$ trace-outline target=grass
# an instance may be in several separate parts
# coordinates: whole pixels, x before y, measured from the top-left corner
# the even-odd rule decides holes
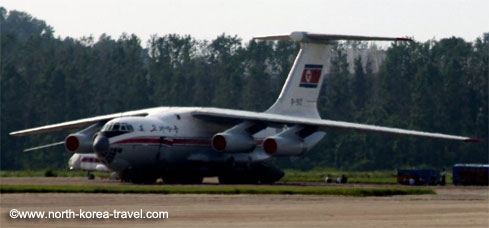
[[[314,169],[309,171],[291,170],[285,170],[285,176],[280,181],[285,183],[290,182],[324,182],[325,178],[328,174],[335,178],[343,174],[348,177],[348,183],[369,184],[397,184],[396,174],[396,170],[372,171],[344,171],[332,169]],[[43,177],[47,176],[66,177],[87,177],[87,171],[52,170],[48,169],[45,170],[34,170],[6,171],[0,171],[0,177]],[[111,173],[95,171],[93,174],[98,177],[108,178]],[[447,172],[446,180],[448,184],[452,184],[452,172]]]
[[[371,171],[343,171],[331,169],[314,169],[309,171],[291,170],[285,170],[285,176],[279,181],[284,182],[324,182],[326,177],[328,174],[335,179],[339,176],[346,175],[348,179],[348,183],[363,184],[397,184],[397,170]],[[452,172],[446,172],[446,184],[452,184]]]
[[[270,186],[179,186],[51,186],[3,185],[0,188],[0,193],[139,193],[168,194],[281,194],[292,195],[296,194],[309,195],[330,195],[353,196],[361,197],[372,196],[385,196],[423,194],[436,194],[433,189],[423,188],[355,188],[333,187],[292,187]]]
[[[87,171],[83,171],[77,170],[73,171],[67,170],[58,170],[47,169],[43,170],[26,170],[4,171],[0,171],[0,177],[44,177],[48,176],[59,177],[86,177],[87,175]],[[98,177],[109,177],[110,173],[106,172],[96,171],[92,171],[92,175],[93,174]]]
[[[283,182],[324,182],[328,174],[334,179],[339,176],[346,175],[348,179],[348,183],[376,184],[397,184],[396,171],[343,171],[327,169],[316,169],[308,171],[290,170],[285,170],[285,176],[280,180]]]

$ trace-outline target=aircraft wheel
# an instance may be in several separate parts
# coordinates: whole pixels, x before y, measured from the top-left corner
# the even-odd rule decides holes
[[[117,180],[122,179],[118,176],[120,175],[116,172],[112,172],[110,176],[110,180]]]
[[[234,184],[233,181],[233,179],[231,177],[227,176],[218,176],[219,185],[220,184]]]
[[[87,175],[88,179],[91,180],[95,179],[95,175],[90,173],[90,174]]]
[[[203,180],[203,177],[202,177],[196,176],[198,177],[192,177],[184,178],[184,184],[202,184]]]
[[[226,175],[220,175],[222,176],[218,176],[219,184],[257,184],[258,182],[258,178],[253,176],[249,177],[238,176]]]
[[[203,177],[199,176],[189,176],[183,177],[179,176],[173,177],[175,176],[169,177],[168,176],[162,178],[164,183],[167,184],[202,184],[203,180]]]
[[[135,184],[152,184],[156,182],[157,178],[156,176],[149,175],[142,172],[135,172],[132,170],[127,170],[122,173],[121,180],[124,182],[131,182]]]
[[[133,178],[132,181],[134,184],[153,184],[155,183],[157,178],[155,177],[141,177],[139,178]]]
[[[176,178],[172,177],[163,177],[162,179],[164,184],[178,184],[178,180]]]

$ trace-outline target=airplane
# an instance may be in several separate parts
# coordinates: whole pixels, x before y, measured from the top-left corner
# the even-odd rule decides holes
[[[92,180],[96,177],[95,176],[92,172],[93,171],[110,172],[112,171],[106,167],[104,163],[99,159],[95,153],[74,153],[70,158],[68,162],[68,164],[69,170],[73,171],[74,170],[78,170],[87,171],[87,175],[88,179]],[[116,175],[110,175],[112,176],[110,177],[114,176]]]
[[[325,135],[327,130],[349,129],[367,133],[374,132],[398,135],[404,135],[471,142],[478,142],[478,139],[468,137],[338,121],[321,119],[317,109],[318,96],[325,76],[325,67],[330,55],[333,45],[342,40],[375,41],[413,41],[408,38],[374,37],[364,36],[323,34],[303,32],[292,32],[291,34],[253,37],[257,40],[286,40],[299,42],[301,47],[278,98],[270,108],[263,112],[257,112],[207,107],[158,107],[99,116],[11,132],[10,135],[18,136],[85,127],[83,130],[68,135],[63,143],[67,151],[75,153],[96,153],[98,159],[111,170],[117,172],[123,181],[146,184],[154,183],[157,178],[162,178],[165,184],[201,184],[204,177],[217,176],[220,184],[244,183],[248,184],[273,183],[281,179],[284,173],[272,164],[273,156],[301,156],[314,147]]]

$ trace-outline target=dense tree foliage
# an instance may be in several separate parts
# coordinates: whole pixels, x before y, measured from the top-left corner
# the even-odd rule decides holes
[[[291,42],[264,42],[251,40],[245,44],[239,37],[224,34],[211,41],[203,41],[180,35],[153,36],[144,48],[138,36],[125,34],[116,39],[103,34],[96,41],[93,37],[60,39],[53,36],[53,29],[44,22],[22,12],[0,9],[1,52],[1,169],[35,169],[47,167],[63,168],[70,155],[61,147],[28,153],[21,152],[23,148],[60,141],[66,136],[67,132],[25,137],[12,137],[7,134],[11,131],[80,118],[156,106],[210,106],[262,111],[271,105],[278,95],[299,48],[298,44]],[[373,69],[371,57],[354,56],[354,62],[347,61],[348,49],[369,47],[362,44],[340,44],[334,47],[329,69],[319,100],[319,110],[323,118],[478,137],[488,139],[488,118],[489,32],[472,43],[455,37],[435,41],[406,43],[393,43],[385,52],[385,60],[379,69]],[[411,166],[448,167],[455,163],[488,163],[488,144],[474,144],[388,135],[370,135],[345,131],[329,131],[326,137],[315,149],[299,159],[277,161],[281,166],[305,169],[322,166],[350,169],[386,169]]]

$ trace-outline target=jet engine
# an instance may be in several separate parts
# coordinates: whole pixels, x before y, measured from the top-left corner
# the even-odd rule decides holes
[[[251,136],[246,134],[233,133],[229,133],[223,132],[225,133],[219,133],[215,135],[212,139],[212,145],[215,150],[222,152],[245,152],[253,150],[256,146],[255,141]]]
[[[266,126],[258,123],[248,122],[243,122],[226,131],[217,134],[213,136],[212,141],[212,146],[216,151],[223,152],[239,153],[244,152],[249,152],[253,151],[256,147],[256,143],[252,135],[261,130]]]
[[[67,136],[65,140],[65,145],[66,149],[70,152],[77,153],[93,153],[93,150],[92,139],[90,136],[83,134],[79,133],[75,133]]]
[[[289,137],[273,136],[265,139],[263,143],[263,147],[266,153],[270,155],[293,156],[298,156],[303,154],[307,151],[307,147],[304,142],[304,140],[302,140],[298,137]]]
[[[75,153],[94,153],[93,148],[93,135],[100,130],[103,123],[98,123],[94,124],[78,132],[68,135],[65,140],[65,147],[67,151]]]
[[[323,137],[325,133],[317,131],[317,128],[315,127],[302,126],[296,125],[285,130],[276,135],[272,136],[266,138],[263,143],[263,147],[264,151],[270,155],[279,156],[298,156],[302,155],[315,145]]]

